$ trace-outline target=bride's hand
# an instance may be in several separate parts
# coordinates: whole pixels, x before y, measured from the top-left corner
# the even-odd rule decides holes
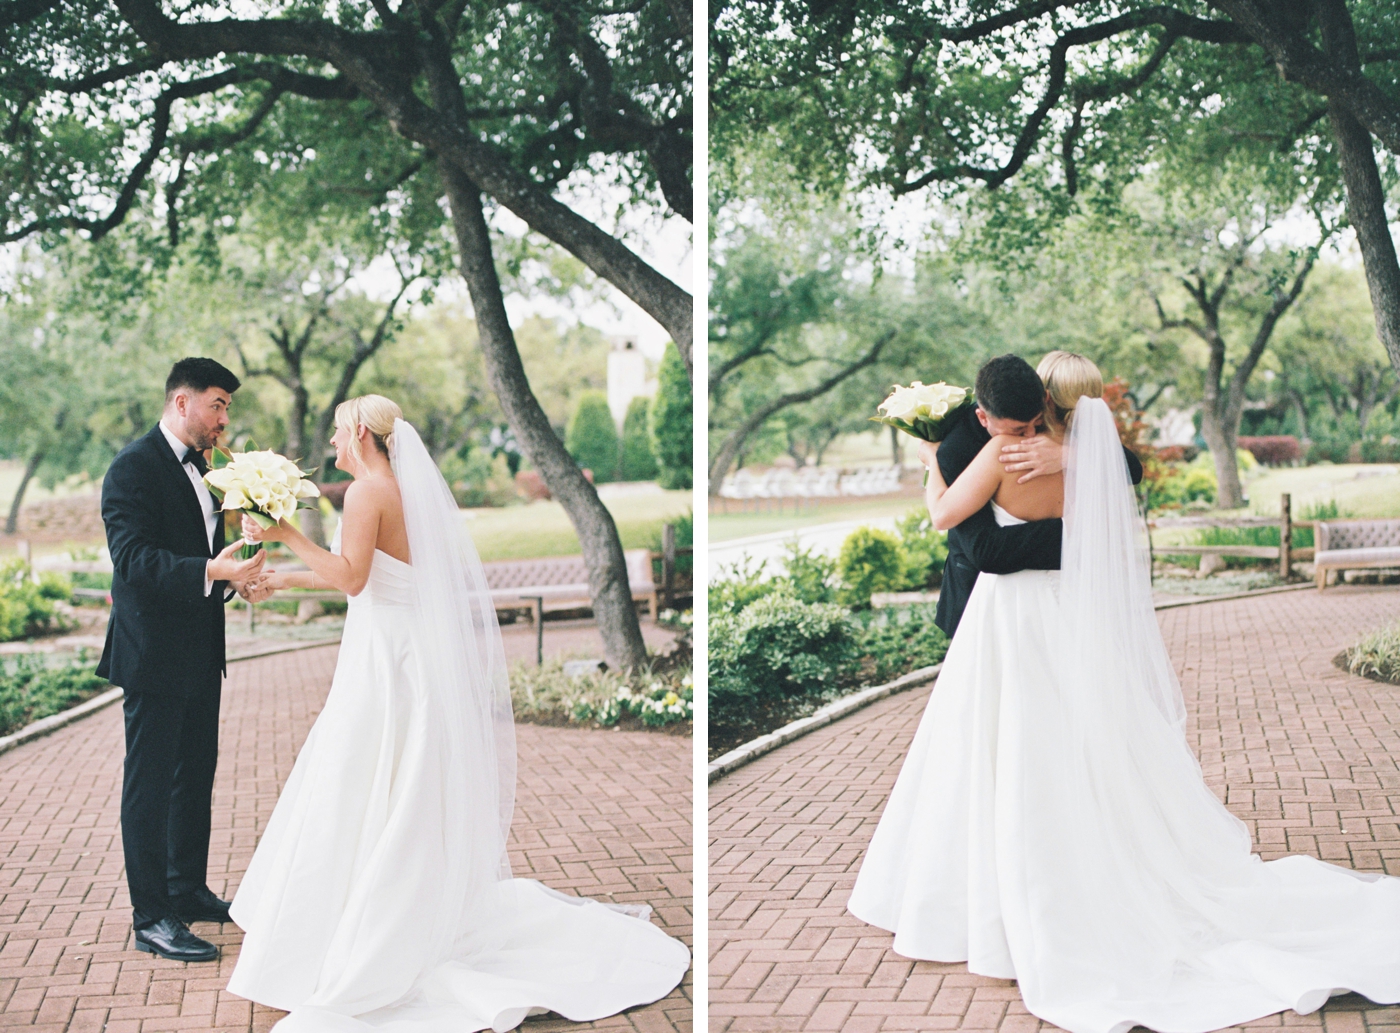
[[[250,542],[277,542],[284,541],[286,537],[286,527],[284,521],[269,527],[264,527],[250,515],[245,513],[242,518],[241,529],[243,538]]]
[[[915,446],[916,453],[920,461],[925,467],[932,468],[936,460],[939,443],[918,439]]]

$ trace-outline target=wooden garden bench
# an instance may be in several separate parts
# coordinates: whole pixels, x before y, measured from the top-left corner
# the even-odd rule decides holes
[[[1386,520],[1318,521],[1316,528],[1315,576],[1318,590],[1326,588],[1329,571],[1369,568],[1400,567],[1400,519]]]
[[[574,555],[520,560],[491,561],[483,564],[493,600],[498,603],[513,601],[531,602],[537,622],[541,617],[543,602],[577,602],[584,604],[592,602],[587,569],[582,555]],[[643,599],[648,601],[653,620],[658,612],[658,588],[652,575],[652,553],[646,549],[624,551],[630,590],[634,600]]]

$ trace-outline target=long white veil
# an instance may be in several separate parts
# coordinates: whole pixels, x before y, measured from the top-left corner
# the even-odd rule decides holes
[[[446,482],[411,423],[396,418],[390,445],[391,464],[400,490],[418,594],[420,630],[415,645],[429,712],[435,715],[446,777],[441,851],[448,862],[436,945],[446,954],[452,941],[489,900],[488,890],[511,875],[506,847],[513,813],[516,778],[516,742],[504,650],[484,569]]]
[[[1112,413],[1101,398],[1082,397],[1073,411],[1066,452],[1062,586],[1063,610],[1071,624],[1071,640],[1076,646],[1075,669],[1101,685],[1120,685],[1127,692],[1144,692],[1164,718],[1179,730],[1185,725],[1185,710],[1181,690],[1156,621],[1151,594],[1150,555],[1145,524],[1137,509],[1125,458]]]

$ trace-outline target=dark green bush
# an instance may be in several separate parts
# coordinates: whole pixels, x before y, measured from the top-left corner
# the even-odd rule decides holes
[[[807,604],[783,590],[773,591],[736,613],[711,613],[709,629],[710,670],[709,695],[711,720],[723,721],[730,716],[729,711],[757,698],[801,695],[839,687],[855,659],[854,629],[844,608],[834,604]]]
[[[899,590],[904,583],[905,565],[900,540],[892,533],[869,527],[859,527],[844,541],[837,560],[837,570],[841,581],[840,600],[853,608],[869,608],[872,593]]]
[[[858,615],[855,619],[862,625],[856,636],[857,650],[860,655],[862,680],[871,685],[883,684],[912,671],[941,662],[948,649],[949,639],[934,623],[936,606],[926,604],[904,608],[887,608]]]
[[[674,343],[667,344],[658,375],[658,390],[650,409],[649,426],[653,454],[659,467],[657,480],[664,487],[672,489],[688,489],[692,487],[693,435],[692,387],[689,375]]]
[[[0,567],[0,641],[10,641],[65,630],[68,626],[55,605],[56,601],[71,599],[73,585],[66,576],[46,573],[36,585],[31,579],[29,565],[21,560],[12,560]]]
[[[712,620],[719,615],[736,615],[750,605],[772,593],[780,587],[780,579],[765,577],[766,561],[753,562],[748,556],[744,556],[740,561],[719,571],[719,576],[711,580],[707,589],[709,614]]]
[[[649,425],[650,399],[638,396],[630,401],[623,423],[621,446],[620,479],[624,481],[643,481],[655,479],[659,470],[653,453]]]
[[[934,527],[926,509],[920,507],[909,512],[897,525],[904,566],[902,589],[914,591],[941,586],[947,553],[946,534]]]
[[[26,654],[7,661],[0,659],[0,735],[8,734],[32,722],[60,712],[88,699],[109,688],[109,683],[93,673],[94,666],[83,659],[51,667],[42,655]]]
[[[806,603],[828,603],[836,601],[838,579],[836,561],[830,557],[801,547],[797,540],[793,539],[786,546],[785,572],[782,579],[787,583],[795,597]]]
[[[605,394],[598,391],[588,391],[580,395],[577,406],[566,431],[566,448],[581,468],[592,469],[594,483],[602,484],[613,479],[618,465],[618,436]]]

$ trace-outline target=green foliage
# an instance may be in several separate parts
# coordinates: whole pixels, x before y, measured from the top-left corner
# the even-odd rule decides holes
[[[1218,486],[1215,470],[1193,465],[1176,463],[1171,465],[1165,475],[1150,486],[1149,508],[1153,510],[1186,506],[1191,503],[1210,505],[1215,502]]]
[[[947,651],[950,640],[934,622],[936,606],[929,604],[900,608],[885,608],[858,615],[864,627],[858,636],[858,650],[863,660],[862,679],[871,684],[884,684],[911,671],[941,662]]]
[[[787,543],[783,578],[795,597],[806,603],[827,603],[837,601],[837,562],[830,557],[809,548],[803,549],[795,537]]]
[[[711,616],[718,614],[736,615],[752,604],[772,594],[782,594],[807,604],[834,603],[838,592],[835,561],[829,557],[801,547],[795,538],[787,543],[783,573],[772,576],[767,575],[767,561],[754,561],[746,556],[734,564],[721,570],[708,584],[708,603]]]
[[[109,682],[95,675],[93,666],[83,658],[58,666],[49,666],[44,655],[24,654],[10,660],[0,659],[0,735],[6,735],[30,723],[63,711],[110,688]]]
[[[680,516],[664,521],[662,525],[657,527],[651,539],[649,546],[654,553],[662,553],[664,544],[663,537],[665,522],[675,526],[675,543],[678,549],[689,547],[694,548],[694,521],[693,512],[687,512]],[[677,552],[675,569],[679,572],[689,572],[694,570],[694,553]],[[655,570],[659,578],[661,558],[653,560]]]
[[[618,437],[606,396],[601,392],[588,392],[580,397],[567,431],[566,448],[579,466],[592,471],[594,482],[600,484],[612,480],[618,464]]]
[[[72,585],[69,579],[61,575],[45,574],[37,584],[32,581],[29,565],[19,560],[12,560],[0,566],[0,641],[9,641],[66,630],[70,625],[58,611],[54,601],[71,599]]]
[[[845,605],[861,609],[869,607],[872,593],[898,590],[906,581],[905,555],[899,538],[892,533],[869,527],[860,527],[851,533],[843,543],[837,561],[837,571],[841,580],[840,599]]]
[[[650,409],[649,426],[652,452],[659,468],[657,480],[664,487],[672,489],[688,489],[692,487],[693,449],[693,398],[691,381],[675,343],[668,342],[658,374],[658,390]]]
[[[658,473],[658,467],[652,448],[649,425],[650,399],[639,396],[631,400],[623,421],[621,448],[620,479],[624,481],[642,481],[654,479]]]
[[[935,528],[925,507],[920,506],[899,520],[896,526],[901,546],[904,578],[900,588],[913,591],[936,587],[941,584],[947,554],[946,533]]]
[[[803,695],[837,687],[855,659],[854,629],[844,607],[835,604],[803,602],[784,590],[769,593],[737,613],[712,613],[709,628],[710,671],[709,698],[711,720],[723,721],[732,709],[758,697]]]

